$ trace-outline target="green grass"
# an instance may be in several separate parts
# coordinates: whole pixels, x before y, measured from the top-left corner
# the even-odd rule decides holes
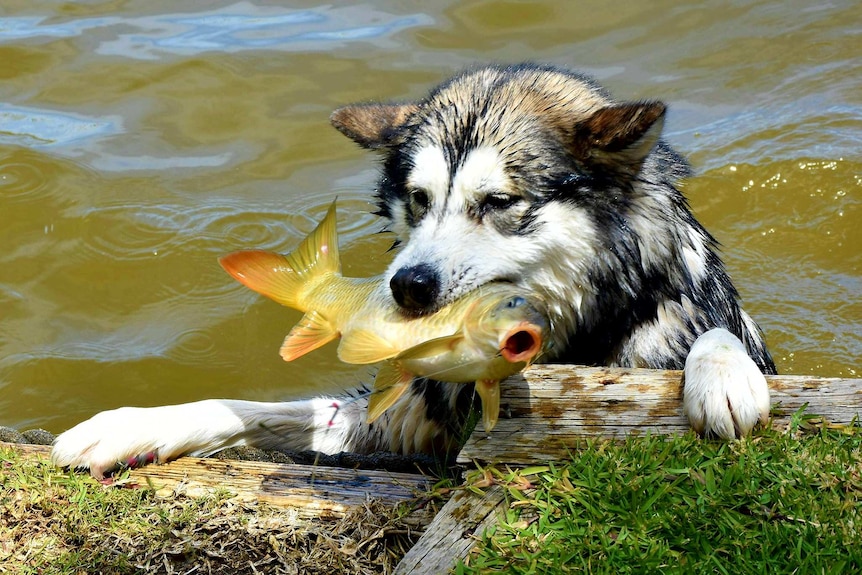
[[[592,441],[573,451],[571,461],[524,472],[484,471],[508,487],[508,509],[495,528],[485,534],[476,550],[454,570],[457,574],[498,572],[525,573],[855,573],[862,572],[862,433],[858,427],[835,430],[797,420],[788,432],[765,430],[748,439],[731,443],[702,441],[691,434],[680,437],[633,437],[624,442]]]

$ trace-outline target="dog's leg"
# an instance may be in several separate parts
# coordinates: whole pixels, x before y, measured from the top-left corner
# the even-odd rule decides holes
[[[162,462],[184,455],[205,456],[227,447],[251,445],[263,448],[278,447],[297,451],[311,449],[329,452],[351,449],[352,430],[364,416],[354,399],[317,398],[312,400],[278,403],[269,403],[235,400],[208,400],[185,404],[147,408],[125,407],[100,413],[56,437],[52,452],[52,459],[56,465],[77,468],[89,468],[95,477],[102,478],[105,472],[124,465],[134,466],[153,461]]]
[[[185,404],[147,408],[125,407],[100,413],[59,435],[54,442],[51,460],[60,467],[89,468],[93,476],[100,478],[107,472],[122,466],[136,466],[151,462],[163,462],[185,455],[205,456],[225,448],[244,445],[268,449],[281,449],[294,451],[313,450],[331,454],[347,451],[366,453],[381,451],[404,453],[422,452],[439,455],[457,447],[461,439],[458,425],[449,419],[434,419],[427,408],[428,402],[440,408],[450,406],[444,413],[454,413],[458,397],[468,391],[465,386],[419,381],[374,424],[366,424],[367,398],[363,396],[338,398],[324,397],[301,401],[270,403],[236,400],[207,400]]]
[[[757,365],[749,356],[743,343],[733,334],[721,327],[703,333],[694,343],[685,362],[683,410],[693,428],[702,435],[731,439],[747,435],[758,422],[764,423],[767,419],[770,407],[770,397],[766,380]]]

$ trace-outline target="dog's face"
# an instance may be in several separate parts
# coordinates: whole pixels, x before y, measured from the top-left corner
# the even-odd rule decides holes
[[[598,87],[578,76],[549,68],[524,66],[505,68],[488,67],[463,74],[438,87],[425,99],[417,103],[354,105],[333,112],[332,124],[361,145],[384,152],[384,169],[378,192],[380,214],[388,218],[402,248],[387,271],[392,297],[408,314],[428,313],[483,284],[499,280],[522,284],[545,297],[552,320],[572,327],[585,320],[580,314],[594,279],[596,262],[602,259],[608,222],[632,200],[632,182],[658,139],[665,107],[657,102],[614,104]]]

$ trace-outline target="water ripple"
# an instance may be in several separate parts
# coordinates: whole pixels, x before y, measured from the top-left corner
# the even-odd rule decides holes
[[[169,251],[231,250],[247,248],[283,250],[295,244],[314,227],[314,219],[300,211],[288,215],[278,210],[250,210],[247,206],[226,204],[191,207],[183,205],[162,204],[131,206],[126,204],[87,209],[82,214],[93,230],[101,230],[84,238],[88,243],[86,247],[100,256],[121,260],[145,259]]]
[[[217,347],[213,337],[212,331],[209,327],[206,329],[201,328],[195,329],[190,329],[178,335],[168,355],[174,359],[183,363],[214,365],[218,361],[217,352]]]
[[[7,163],[0,160],[0,195],[7,200],[13,199],[22,200],[28,197],[38,196],[48,185],[48,179],[45,173],[32,163],[14,161]]]
[[[0,102],[0,144],[11,144],[34,148],[66,145],[73,142],[120,133],[123,129],[122,119],[118,116],[90,117],[79,114],[31,107],[17,106]]]
[[[176,154],[169,157],[159,157],[143,154],[132,156],[123,156],[104,151],[100,151],[99,155],[93,158],[90,162],[96,169],[108,172],[123,172],[173,170],[196,168],[208,168],[223,167],[232,162],[236,162],[238,154],[229,151],[207,155],[187,156]]]
[[[862,144],[860,133],[862,126],[862,107],[846,104],[825,104],[814,96],[786,105],[774,105],[768,108],[745,110],[710,123],[689,129],[672,132],[670,136],[672,140],[691,140],[685,144],[690,148],[709,152],[709,158],[699,166],[705,170],[726,164],[741,163],[753,164],[804,157],[817,157],[830,158],[853,157]]]
[[[219,364],[216,348],[205,328],[192,329],[176,335],[153,325],[139,325],[140,331],[133,333],[118,332],[90,337],[81,334],[76,340],[47,343],[38,348],[7,356],[4,362],[8,365],[23,364],[32,361],[43,361],[47,359],[86,360],[104,364],[127,362],[150,358],[170,358],[181,364],[213,366]],[[225,361],[220,364],[227,365]]]
[[[11,17],[0,20],[0,42],[15,42],[24,39],[46,39],[75,37],[95,29],[116,28],[123,31],[112,39],[101,41],[95,53],[147,60],[157,60],[164,54],[193,55],[209,52],[232,52],[267,49],[285,51],[325,51],[356,41],[380,41],[408,28],[433,24],[433,18],[423,13],[396,16],[365,5],[292,10],[274,6],[262,7],[244,1],[229,6],[207,11],[130,17],[110,17],[86,18],[46,24],[44,17]]]

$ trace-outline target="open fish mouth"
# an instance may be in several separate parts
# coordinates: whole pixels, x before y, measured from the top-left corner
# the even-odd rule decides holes
[[[525,362],[529,363],[540,352],[543,340],[541,327],[531,323],[522,323],[517,326],[506,333],[502,340],[502,344],[500,353],[505,360],[511,363]]]

